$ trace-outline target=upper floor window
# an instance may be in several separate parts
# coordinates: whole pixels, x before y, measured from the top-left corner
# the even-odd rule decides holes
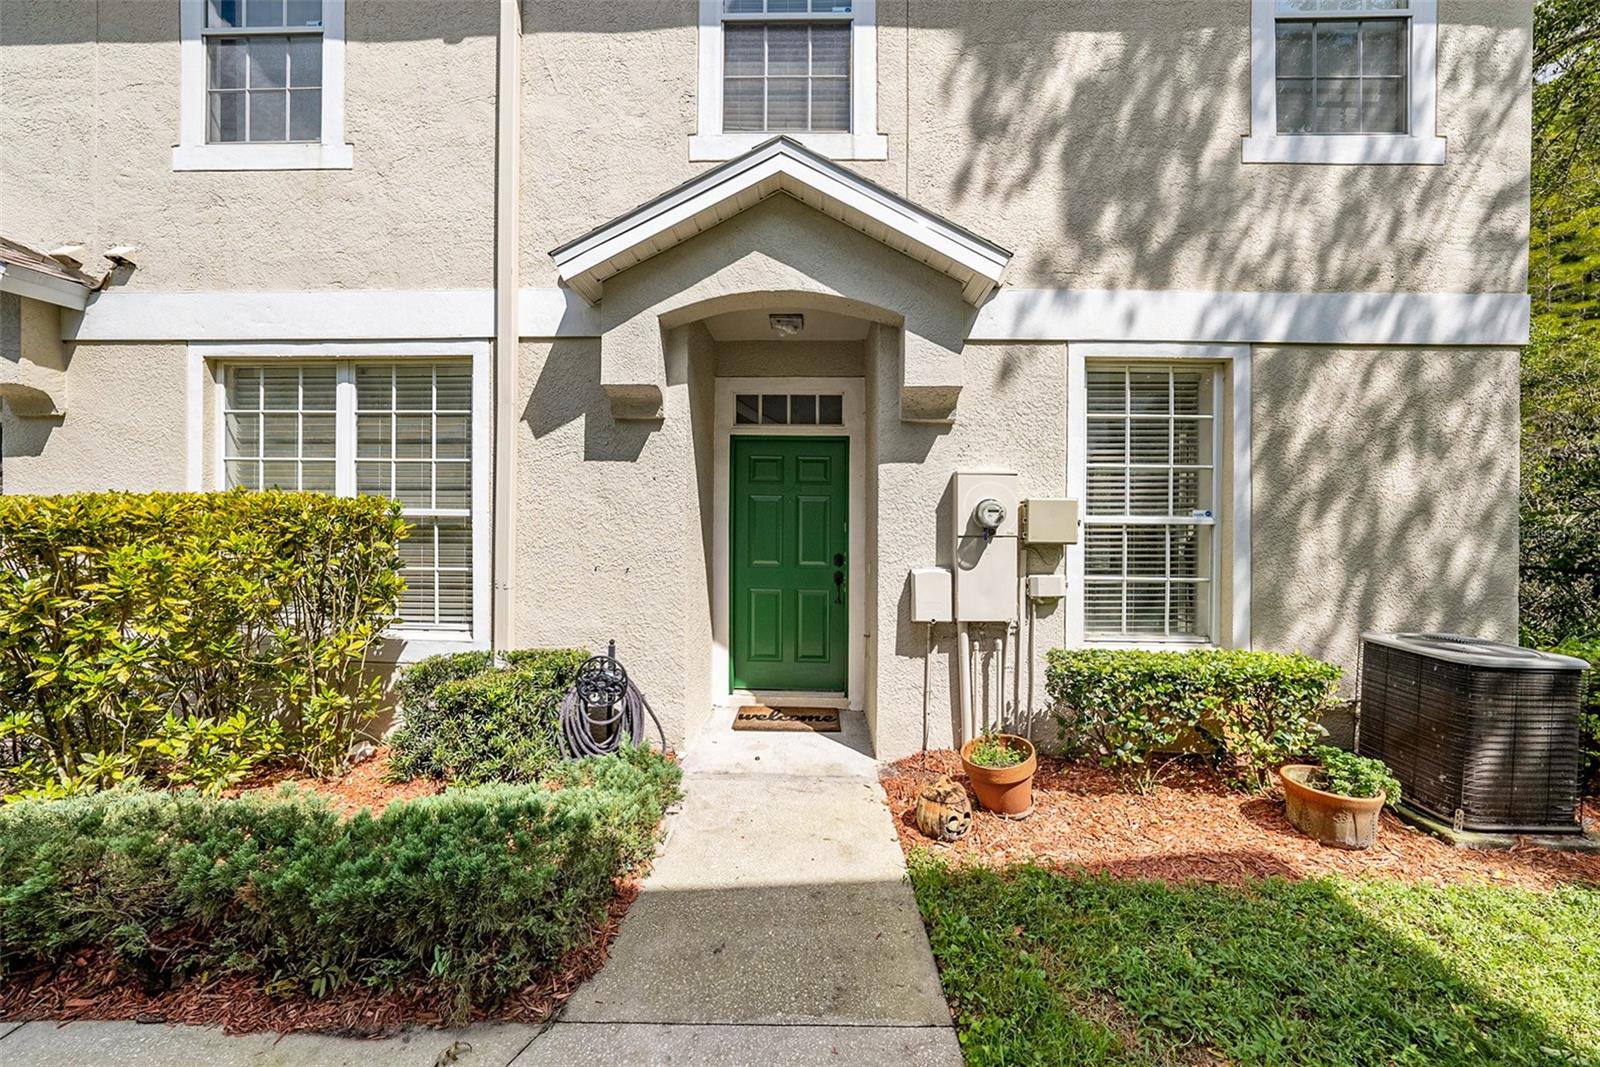
[[[343,169],[352,166],[352,147],[344,142],[344,0],[180,0],[180,140],[173,152],[174,170]]]
[[[1437,0],[1252,0],[1252,134],[1244,141],[1245,162],[1354,163],[1442,163],[1445,139],[1434,135]]]
[[[314,142],[320,140],[323,31],[323,5],[321,0],[207,0],[204,31],[207,74],[207,143],[248,142]]]
[[[850,0],[810,0],[810,9],[804,0],[725,0],[723,108],[724,132],[849,131],[851,127],[850,100]]]
[[[690,151],[693,160],[719,160],[734,157],[776,134],[790,135],[822,154],[841,159],[882,159],[887,157],[887,139],[876,132],[876,0],[701,0],[699,132],[691,138]]]

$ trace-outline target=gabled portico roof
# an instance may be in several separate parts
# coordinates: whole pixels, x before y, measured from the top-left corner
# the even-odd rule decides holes
[[[786,193],[813,208],[960,282],[966,301],[977,306],[997,287],[1012,253],[809,150],[792,139],[779,136],[676,187],[550,252],[560,277],[592,304],[602,299],[605,280],[720,223],[777,193]]]

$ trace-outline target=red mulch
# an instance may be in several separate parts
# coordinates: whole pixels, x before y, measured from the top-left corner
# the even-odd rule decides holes
[[[0,1021],[58,1020],[121,1020],[219,1026],[229,1033],[309,1031],[356,1037],[384,1037],[410,1026],[444,1026],[450,1004],[425,985],[386,991],[351,988],[320,999],[269,994],[254,977],[242,976],[185,980],[171,990],[147,991],[137,978],[119,970],[108,953],[85,953],[61,965],[10,974],[0,986]],[[581,984],[601,968],[624,915],[638,894],[643,868],[617,882],[617,896],[586,942],[567,954],[552,971],[507,998],[495,1010],[475,1012],[470,1021],[541,1022],[552,1016]],[[368,808],[376,817],[389,803],[439,793],[444,783],[426,779],[398,783],[385,781],[389,751],[380,747],[375,755],[339,778],[304,778],[287,771],[264,773],[233,792],[275,791],[286,781],[321,794],[346,816]]]
[[[1182,761],[1171,765],[1153,791],[1143,796],[1128,789],[1114,774],[1096,766],[1041,756],[1034,788],[1035,813],[1021,822],[1002,819],[979,808],[975,799],[973,829],[952,845],[930,842],[915,827],[914,807],[920,786],[944,773],[967,785],[957,753],[943,749],[907,758],[883,769],[882,779],[903,849],[924,846],[956,862],[998,866],[1029,860],[1056,867],[1175,882],[1194,880],[1235,884],[1251,878],[1276,875],[1296,879],[1320,875],[1373,876],[1436,884],[1476,881],[1541,890],[1572,883],[1600,884],[1600,854],[1554,850],[1525,843],[1509,850],[1478,851],[1454,848],[1384,812],[1376,845],[1362,852],[1322,847],[1289,825],[1278,795],[1249,796],[1229,789],[1205,767]],[[1592,797],[1585,805],[1585,823],[1600,826],[1600,806]]]
[[[334,807],[348,817],[365,808],[376,817],[391,803],[436,794],[443,791],[445,782],[427,778],[398,782],[386,781],[390,751],[387,746],[378,748],[372,757],[354,766],[343,776],[328,778],[305,777],[291,770],[274,770],[253,778],[238,789],[228,791],[231,796],[243,793],[276,792],[285,782],[315,792],[330,801]]]

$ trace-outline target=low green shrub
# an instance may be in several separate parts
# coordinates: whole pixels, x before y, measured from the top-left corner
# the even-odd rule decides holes
[[[344,821],[320,798],[288,788],[276,795],[222,799],[187,791],[164,793],[119,789],[57,801],[27,800],[0,809],[0,976],[87,950],[107,950],[126,971],[156,985],[199,972],[255,974],[271,991],[319,996],[353,984],[388,986],[422,982],[437,990],[457,1018],[522,986],[585,939],[612,899],[616,877],[648,856],[663,809],[676,797],[679,772],[672,762],[647,750],[630,749],[619,755],[564,764],[542,786],[482,786],[392,805],[375,819],[365,812]]]
[[[1401,799],[1401,785],[1382,761],[1343,750],[1335,747],[1323,745],[1315,748],[1311,755],[1321,768],[1320,778],[1313,787],[1345,797],[1369,798],[1384,794],[1386,805],[1397,806]]]
[[[398,686],[402,724],[391,739],[390,772],[400,778],[435,777],[463,785],[494,781],[531,782],[544,778],[561,758],[557,738],[559,705],[589,653],[576,649],[535,650],[507,652],[505,667],[494,667],[490,654],[474,652],[432,657],[406,669]]]
[[[1238,785],[1254,790],[1263,787],[1273,766],[1308,750],[1325,733],[1319,722],[1336,703],[1336,687],[1342,671],[1336,666],[1298,654],[1211,649],[1170,651],[1088,649],[1052,649],[1047,656],[1047,690],[1056,706],[1055,716],[1061,739],[1067,747],[1096,755],[1107,766],[1126,770],[1148,763],[1152,755],[1198,741],[1206,744]]]
[[[379,684],[362,680],[364,657],[394,618],[403,585],[398,543],[406,531],[396,504],[381,498],[241,490],[223,493],[92,493],[54,497],[0,496],[0,731],[0,794],[51,796],[143,778],[221,788],[264,757],[286,756],[316,774],[340,769],[356,729],[379,708]]]
[[[1583,761],[1582,780],[1591,784],[1600,770],[1600,679],[1591,672],[1584,705],[1580,714],[1580,741]],[[1550,648],[1551,651],[1585,660],[1593,667],[1600,667],[1600,635],[1569,638]]]

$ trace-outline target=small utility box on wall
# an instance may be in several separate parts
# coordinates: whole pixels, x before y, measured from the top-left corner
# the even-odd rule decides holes
[[[952,576],[948,569],[940,567],[920,567],[911,569],[910,578],[911,613],[913,622],[922,623],[948,622],[952,620]]]
[[[952,477],[951,543],[954,566],[954,615],[957,622],[1008,622],[1016,619],[1017,609],[1019,505],[1018,475],[1008,472],[956,472]]]
[[[1029,498],[1022,503],[1022,539],[1029,544],[1074,544],[1079,540],[1079,503],[1076,499],[1060,498]]]

